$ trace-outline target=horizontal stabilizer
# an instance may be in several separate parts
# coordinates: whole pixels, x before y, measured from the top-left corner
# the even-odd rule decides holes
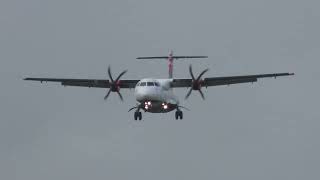
[[[171,51],[168,56],[154,56],[142,57],[138,57],[135,59],[144,60],[148,60],[152,59],[150,60],[157,59],[164,59],[168,61],[168,70],[169,78],[172,78],[173,76],[173,62],[177,59],[189,59],[193,58],[191,59],[198,58],[208,58],[208,56],[175,56],[173,55],[173,51]]]
[[[198,58],[208,58],[208,56],[157,56],[153,57],[139,57],[135,59],[170,59],[168,58],[177,59],[183,59]]]

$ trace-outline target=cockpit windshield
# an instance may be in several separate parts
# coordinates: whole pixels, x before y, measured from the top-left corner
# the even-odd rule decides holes
[[[159,87],[161,85],[157,82],[139,82],[141,83],[137,84],[137,86],[155,86]]]

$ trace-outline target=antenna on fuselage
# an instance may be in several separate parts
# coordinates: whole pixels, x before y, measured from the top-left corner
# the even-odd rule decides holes
[[[171,50],[168,56],[161,56],[145,57],[139,57],[135,59],[140,59],[144,60],[149,59],[164,59],[168,60],[168,72],[170,80],[172,77],[173,79],[173,61],[179,59],[186,59],[203,58],[208,58],[208,56],[175,56],[173,55],[173,51]]]

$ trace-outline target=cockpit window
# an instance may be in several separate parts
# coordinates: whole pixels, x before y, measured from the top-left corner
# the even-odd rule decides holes
[[[159,87],[160,86],[159,82],[141,82],[136,85],[138,86],[155,86]]]

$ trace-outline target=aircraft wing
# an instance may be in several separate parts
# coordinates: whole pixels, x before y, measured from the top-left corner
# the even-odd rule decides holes
[[[34,81],[45,82],[57,82],[64,86],[73,86],[84,87],[103,88],[110,88],[111,83],[110,82],[109,80],[95,79],[68,79],[48,78],[25,78],[24,80]],[[136,84],[139,80],[119,80],[118,82],[118,86],[121,88],[134,88]]]
[[[255,82],[259,79],[262,78],[273,77],[275,78],[281,76],[290,76],[295,74],[293,73],[276,73],[272,74],[259,74],[255,75],[235,76],[215,77],[204,78],[202,81],[199,82],[202,87],[215,86],[226,85],[242,83],[251,83]],[[189,79],[173,79],[172,86],[173,87],[192,87],[193,80],[191,78]]]

